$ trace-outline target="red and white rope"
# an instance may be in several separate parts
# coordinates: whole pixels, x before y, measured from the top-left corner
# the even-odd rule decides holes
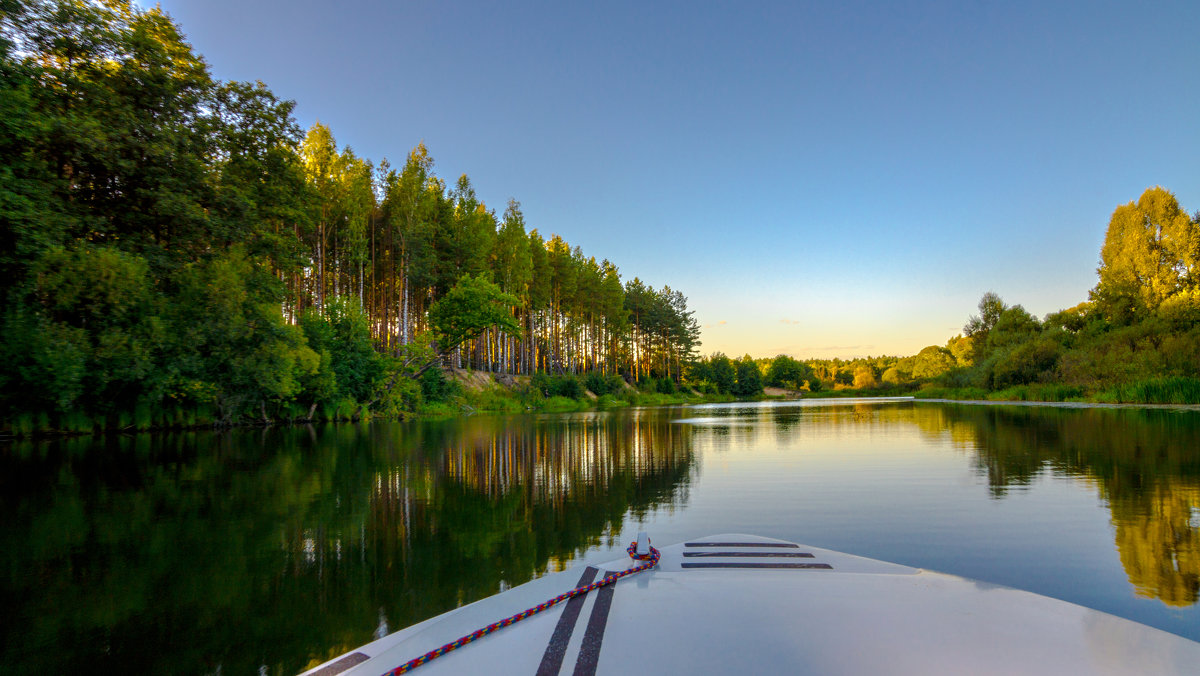
[[[401,665],[388,672],[383,676],[396,676],[407,673],[417,667],[502,628],[541,612],[561,602],[613,583],[622,578],[653,567],[659,562],[660,554],[658,550],[648,546],[649,554],[637,555],[637,542],[633,541],[626,550],[631,558],[645,562],[625,570],[609,574],[600,580],[585,586],[576,588],[540,604],[468,634]]]

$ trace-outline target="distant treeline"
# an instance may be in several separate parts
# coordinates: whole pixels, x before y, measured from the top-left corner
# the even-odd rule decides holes
[[[737,362],[719,353],[698,361],[689,373],[692,384],[700,389],[750,396],[765,385],[813,391],[845,389],[874,392],[922,391],[926,395],[1007,399],[1048,400],[1084,399],[1141,403],[1200,403],[1200,211],[1189,217],[1169,190],[1153,186],[1136,201],[1118,206],[1112,215],[1100,255],[1097,284],[1083,303],[1039,318],[988,291],[979,302],[979,315],[970,317],[962,332],[942,346],[928,346],[913,356],[799,361],[788,356],[756,360],[747,355]]]
[[[518,202],[510,201],[501,216],[479,200],[465,174],[450,186],[433,172],[433,159],[420,144],[399,168],[372,163],[337,145],[330,130],[319,123],[303,134],[292,116],[293,102],[279,100],[263,83],[217,82],[167,14],[122,0],[0,0],[0,421],[22,420],[18,428],[92,429],[301,417],[332,411],[395,413],[411,409],[424,394],[417,377],[440,364],[523,374],[544,372],[680,379],[698,344],[698,326],[681,292],[623,280],[616,266],[527,227]]]

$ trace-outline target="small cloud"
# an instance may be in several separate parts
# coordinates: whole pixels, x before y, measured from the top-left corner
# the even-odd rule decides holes
[[[704,328],[714,328],[714,327],[726,325],[726,320],[721,320],[714,324],[709,324],[704,326]]]
[[[798,320],[782,319],[781,318],[780,323],[788,325],[798,325],[802,323]]]

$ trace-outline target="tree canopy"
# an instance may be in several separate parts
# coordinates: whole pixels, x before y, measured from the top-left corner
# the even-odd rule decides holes
[[[1101,264],[1098,270],[1099,281],[1092,296],[1109,319],[1126,322],[1156,310],[1169,299],[1181,293],[1196,292],[1200,286],[1200,219],[1190,218],[1180,207],[1174,195],[1161,187],[1154,187],[1146,190],[1137,201],[1118,206],[1112,214],[1101,251]]]
[[[314,406],[395,405],[395,398],[381,395],[414,360],[509,373],[544,372],[681,379],[698,346],[699,327],[680,291],[624,279],[614,263],[584,253],[556,234],[546,238],[527,224],[519,202],[510,199],[501,217],[480,199],[468,175],[449,182],[437,176],[429,149],[419,143],[398,167],[337,143],[334,130],[320,121],[303,133],[292,116],[294,102],[280,100],[262,83],[217,81],[168,15],[157,8],[145,10],[126,0],[26,0],[4,3],[0,21],[0,351],[0,415],[53,416],[127,417],[135,409],[206,411],[218,420],[313,414]]]

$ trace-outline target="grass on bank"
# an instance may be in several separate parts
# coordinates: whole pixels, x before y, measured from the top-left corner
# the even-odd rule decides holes
[[[560,412],[627,407],[679,405],[732,399],[726,395],[702,395],[688,391],[661,391],[672,387],[656,382],[641,383],[641,388],[627,385],[618,376],[607,376],[600,380],[593,376],[550,376],[540,373],[525,384],[509,387],[493,384],[477,389],[463,388],[459,382],[450,387],[443,401],[423,404],[416,412],[423,418],[432,414],[456,415],[466,412],[518,413],[531,411]]]
[[[1097,394],[1093,400],[1102,402],[1151,404],[1173,404],[1177,405],[1200,404],[1200,379],[1185,377],[1170,377],[1149,379],[1115,387]]]
[[[1169,377],[1148,379],[1120,385],[1089,393],[1083,387],[1057,384],[1037,384],[1021,385],[995,391],[972,387],[958,387],[927,386],[914,393],[917,398],[934,399],[1001,401],[1119,403],[1140,404],[1195,405],[1200,404],[1200,379],[1187,377]]]
[[[494,384],[471,390],[443,375],[432,377],[398,417],[445,418],[474,413],[566,412],[627,407],[647,407],[736,401],[730,394],[701,394],[689,389],[681,390],[660,382],[648,381],[632,387],[613,376],[600,381],[593,377],[542,376],[512,388]],[[1041,402],[1076,402],[1184,405],[1200,405],[1200,378],[1174,377],[1147,379],[1091,392],[1077,386],[1054,384],[1026,384],[995,391],[974,387],[949,387],[932,383],[916,390],[909,387],[889,387],[866,389],[847,388],[803,393],[804,398],[833,398],[911,396],[923,399]],[[211,427],[220,422],[220,413],[210,406],[156,408],[141,403],[133,410],[99,418],[76,412],[59,414],[31,413],[16,415],[1,432],[6,436],[21,437],[89,434]],[[327,421],[350,420],[363,413],[356,402],[347,399],[325,403],[317,409],[315,418]],[[274,413],[277,423],[305,419],[307,407],[288,405]],[[591,391],[586,385],[602,390],[602,394]],[[758,396],[753,399],[775,399],[779,397]],[[261,421],[246,419],[253,424]]]
[[[439,371],[431,370],[399,397],[401,405],[388,413],[364,412],[358,402],[345,398],[321,402],[312,413],[315,421],[345,421],[376,418],[446,418],[475,413],[565,412],[638,406],[660,406],[732,400],[728,395],[700,395],[690,390],[678,391],[674,383],[651,380],[640,383],[640,388],[628,385],[619,376],[550,376],[543,374],[521,380],[514,386],[508,387],[492,382],[483,387],[464,387],[463,383]],[[92,416],[77,412],[59,414],[25,413],[0,423],[0,437],[27,437],[131,432],[212,427],[221,424],[242,424],[285,423],[307,420],[310,408],[293,402],[275,405],[268,411],[266,421],[256,410],[224,423],[219,411],[209,405],[156,407],[141,403],[132,410],[104,416]]]
[[[419,417],[445,417],[475,413],[567,412],[589,410],[605,410],[624,407],[648,407],[734,401],[734,397],[727,394],[702,394],[689,388],[679,389],[678,385],[666,379],[648,379],[634,385],[627,384],[620,376],[591,374],[580,376],[538,374],[530,378],[519,379],[509,387],[487,380],[487,384],[480,387],[478,377],[468,374],[458,377],[432,377],[428,387],[435,396],[424,398],[414,412]]]

